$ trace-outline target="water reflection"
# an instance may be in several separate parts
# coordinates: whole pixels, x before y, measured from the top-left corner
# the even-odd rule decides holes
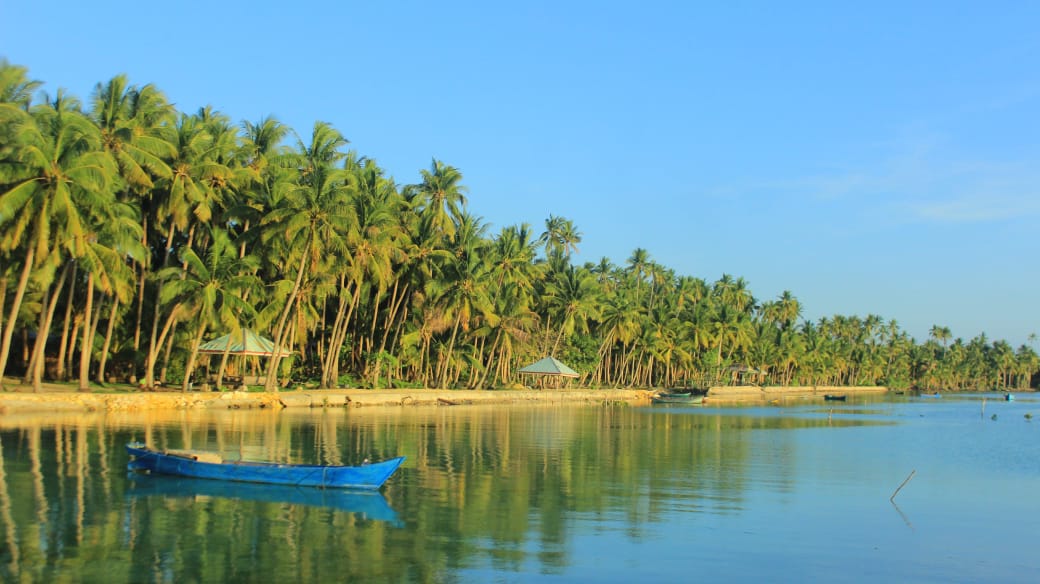
[[[356,514],[358,519],[388,522],[399,527],[404,525],[381,493],[377,492],[330,489],[304,488],[276,485],[265,485],[150,475],[144,475],[130,472],[127,477],[128,487],[126,493],[127,497],[141,497],[154,499],[156,505],[162,506],[170,499],[185,499],[194,504],[208,506],[216,504],[228,505],[243,501],[282,505],[300,505],[322,508]]]
[[[769,547],[803,560],[855,522],[857,534],[868,533],[875,518],[892,520],[901,532],[927,534],[941,515],[924,506],[934,499],[948,508],[960,489],[935,488],[932,476],[955,473],[934,463],[993,461],[989,444],[1036,444],[1026,421],[1012,426],[1010,412],[1021,422],[1025,405],[1012,403],[1002,410],[1001,425],[978,419],[978,403],[923,404],[927,417],[917,416],[922,404],[858,403],[775,407],[683,408],[546,406],[497,408],[484,406],[268,411],[234,410],[0,418],[0,580],[52,581],[73,574],[82,580],[139,581],[319,580],[451,581],[466,573],[479,580],[561,574],[582,581],[616,556],[637,563],[647,548],[693,537],[703,558],[709,548],[717,559],[744,549],[748,533],[756,533],[752,554]],[[127,474],[124,443],[140,440],[160,448],[195,448],[221,451],[225,457],[297,463],[350,464],[405,454],[409,459],[380,494],[362,494]],[[1036,485],[1036,472],[1019,461],[1036,452],[1003,448],[1011,463],[986,462],[987,479],[1012,469],[1025,486]],[[898,506],[899,522],[889,507],[888,497],[909,466],[924,472],[900,497],[900,504],[915,518],[916,530]],[[686,579],[690,572],[681,565],[657,579]],[[984,444],[976,457],[961,443],[970,436]],[[902,537],[901,533],[885,533],[879,540]],[[976,424],[963,432],[962,418]]]

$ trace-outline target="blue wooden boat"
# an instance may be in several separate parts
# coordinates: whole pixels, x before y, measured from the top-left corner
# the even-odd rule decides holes
[[[1009,393],[1005,393],[1004,396],[1005,400],[1008,401],[1014,401],[1015,398],[1013,394]]]
[[[301,465],[242,461],[225,461],[219,453],[184,450],[157,450],[140,443],[130,443],[125,447],[131,458],[128,468],[135,471],[217,480],[324,488],[363,489],[378,490],[404,461],[406,457],[399,457],[376,463],[368,463],[358,466]]]
[[[173,476],[144,476],[137,473],[130,473],[126,495],[130,497],[153,497],[163,499],[175,498],[202,501],[213,499],[232,499],[252,502],[297,505],[325,508],[354,514],[364,519],[387,522],[397,526],[403,525],[397,514],[380,492],[372,490],[297,488],[293,486],[220,481]]]
[[[940,398],[942,397],[940,393],[936,392],[934,393],[923,393],[919,395],[919,397],[924,398]]]

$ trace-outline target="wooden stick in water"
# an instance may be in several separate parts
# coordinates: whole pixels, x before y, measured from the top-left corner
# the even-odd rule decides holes
[[[893,501],[895,497],[906,484],[912,479],[916,472],[916,469],[914,469],[895,491],[890,498],[890,501]]]

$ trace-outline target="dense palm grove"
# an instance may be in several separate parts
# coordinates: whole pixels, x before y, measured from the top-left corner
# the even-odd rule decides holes
[[[550,215],[542,230],[523,223],[490,234],[490,226],[468,209],[461,171],[436,159],[417,184],[399,185],[373,160],[346,149],[348,141],[334,127],[318,121],[306,139],[273,118],[238,124],[210,107],[191,114],[176,111],[154,85],[133,86],[121,75],[97,86],[87,104],[62,91],[47,97],[25,68],[0,61],[0,375],[18,373],[37,388],[44,379],[78,379],[81,390],[114,377],[135,377],[147,388],[162,383],[188,384],[200,367],[199,346],[215,336],[248,328],[264,333],[292,353],[267,360],[269,390],[289,379],[326,386],[506,388],[522,382],[517,368],[551,353],[581,372],[580,384],[593,387],[691,385],[743,380],[763,384],[883,384],[894,387],[989,389],[1029,387],[1040,369],[1040,359],[1032,348],[978,337],[965,342],[938,325],[924,344],[917,343],[893,322],[874,315],[802,320],[800,302],[788,292],[773,300],[756,300],[743,279],[725,275],[713,282],[674,273],[637,248],[625,262],[571,263],[582,236],[570,220]],[[237,366],[233,355],[213,355],[212,374]]]

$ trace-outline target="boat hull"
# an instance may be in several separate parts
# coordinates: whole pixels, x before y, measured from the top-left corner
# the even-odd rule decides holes
[[[654,404],[679,404],[684,405],[695,404],[699,404],[703,403],[704,396],[700,395],[686,395],[678,394],[676,395],[660,395],[651,397],[651,402]]]
[[[297,465],[255,462],[210,462],[200,459],[202,454],[184,453],[173,454],[152,449],[140,444],[128,444],[125,449],[132,458],[127,466],[130,470],[160,474],[215,480],[325,488],[377,490],[382,486],[404,461],[406,457],[399,457],[376,463],[354,466]]]

